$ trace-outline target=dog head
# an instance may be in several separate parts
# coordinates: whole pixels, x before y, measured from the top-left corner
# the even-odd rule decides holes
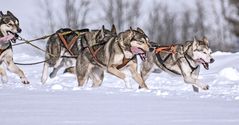
[[[12,34],[16,37],[18,37],[17,33],[21,33],[22,30],[21,29],[19,26],[19,20],[9,11],[7,11],[7,14],[3,14],[1,10],[0,13],[0,30],[3,36],[8,36],[6,35]],[[15,42],[15,38],[14,40],[11,41]]]
[[[123,49],[130,52],[134,55],[139,55],[143,61],[145,60],[146,56],[146,52],[149,51],[150,46],[149,41],[149,39],[142,29],[138,28],[135,30],[133,30],[130,26],[130,29],[126,31],[121,33],[119,36],[119,43],[122,49]]]
[[[99,30],[96,36],[96,39],[102,43],[108,42],[111,38],[117,36],[117,34],[116,29],[114,24],[113,23],[112,28],[111,30],[105,29],[104,25],[103,25],[101,30]]]
[[[209,63],[213,63],[214,61],[214,60],[211,55],[212,52],[210,48],[209,47],[209,43],[207,38],[205,36],[202,40],[198,40],[195,38],[194,37],[193,44],[193,58],[198,64],[202,64],[204,67],[204,68],[208,70],[209,68]]]

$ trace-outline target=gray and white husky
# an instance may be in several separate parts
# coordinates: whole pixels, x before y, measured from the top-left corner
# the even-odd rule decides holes
[[[94,45],[90,47],[84,49],[79,55],[77,59],[76,66],[76,73],[78,82],[78,86],[83,86],[90,77],[93,81],[93,87],[97,87],[101,85],[104,77],[104,72],[105,70],[109,73],[125,81],[126,75],[121,70],[127,67],[131,72],[133,79],[139,84],[139,88],[143,88],[147,89],[148,88],[144,81],[141,77],[137,70],[137,64],[136,55],[140,55],[141,59],[144,60],[146,51],[149,51],[149,40],[147,36],[142,29],[138,28],[134,31],[131,27],[130,29],[120,33],[116,36],[111,36],[111,39],[108,39],[105,44]]]
[[[16,74],[20,77],[22,83],[27,84],[29,84],[29,82],[21,69],[14,64],[13,59],[13,55],[12,46],[11,42],[15,43],[16,40],[18,36],[18,35],[16,34],[21,32],[21,28],[19,26],[19,20],[9,11],[5,14],[2,13],[2,11],[0,11],[0,73],[2,82],[5,83],[8,81],[7,75],[5,70],[2,65],[3,65],[3,62],[6,65],[8,70]]]
[[[46,53],[45,58],[46,62],[44,64],[41,81],[43,84],[47,81],[48,77],[48,71],[49,67],[53,67],[53,71],[49,74],[50,78],[54,78],[61,67],[66,66],[64,73],[67,72],[75,72],[75,67],[74,69],[76,59],[74,58],[68,58],[63,56],[76,56],[76,58],[80,52],[81,54],[80,50],[86,46],[91,46],[97,43],[96,41],[104,41],[107,35],[112,33],[116,34],[116,30],[114,25],[113,24],[111,31],[107,29],[105,29],[102,25],[102,29],[89,31],[88,29],[78,30],[73,31],[73,30],[67,28],[59,30],[48,39],[46,47]],[[60,37],[64,37],[65,41],[67,45],[66,46]],[[65,35],[61,36],[59,35],[67,32],[71,32]],[[73,39],[75,39],[76,37],[76,41],[71,44],[73,45],[70,45]],[[71,48],[67,48],[68,44]]]
[[[208,70],[209,68],[209,63],[213,63],[215,61],[214,60],[211,55],[211,49],[209,48],[209,44],[208,40],[205,36],[202,40],[197,40],[195,37],[193,41],[188,41],[184,43],[186,44],[180,45],[175,45],[176,53],[166,52],[162,52],[156,53],[155,51],[153,52],[148,52],[146,56],[147,56],[146,61],[142,63],[142,65],[141,76],[145,79],[146,79],[149,73],[153,69],[154,65],[155,65],[164,71],[175,74],[183,76],[185,83],[188,83],[193,85],[193,87],[194,91],[198,91],[198,87],[204,90],[208,90],[209,89],[209,85],[201,83],[198,79],[200,68],[200,64],[202,64],[204,68]],[[151,43],[152,46],[156,48],[161,47],[155,43]]]

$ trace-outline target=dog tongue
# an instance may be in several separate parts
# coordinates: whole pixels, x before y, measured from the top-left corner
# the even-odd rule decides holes
[[[14,38],[14,35],[12,34],[10,34],[6,36],[0,38],[0,43],[9,41],[10,40]]]
[[[137,54],[144,53],[142,50],[137,47],[131,47],[131,51],[133,54]]]

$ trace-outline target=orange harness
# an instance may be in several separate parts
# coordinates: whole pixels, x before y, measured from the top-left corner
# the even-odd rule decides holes
[[[61,41],[65,47],[71,55],[74,55],[72,51],[71,50],[73,46],[76,42],[78,39],[80,35],[78,34],[72,38],[72,40],[68,43],[64,37],[65,34],[59,33],[58,34],[58,35]]]
[[[156,47],[155,52],[156,53],[164,52],[168,52],[174,54],[176,54],[176,49],[178,48],[174,45],[170,45],[172,46],[160,46]]]

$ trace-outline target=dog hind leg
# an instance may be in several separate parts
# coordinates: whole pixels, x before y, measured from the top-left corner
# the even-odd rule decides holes
[[[67,73],[76,74],[75,67],[69,67],[65,69],[63,73]]]
[[[93,88],[101,86],[103,81],[104,75],[104,71],[97,67],[98,68],[94,67],[92,70],[92,73],[91,71],[90,76],[93,82],[92,87],[95,87]]]
[[[82,54],[78,56],[76,64],[76,75],[78,83],[78,86],[81,87],[85,84],[86,81],[89,77],[89,73],[90,73],[92,68],[92,64],[90,64],[90,62],[86,59],[88,58],[84,57],[84,54]]]

